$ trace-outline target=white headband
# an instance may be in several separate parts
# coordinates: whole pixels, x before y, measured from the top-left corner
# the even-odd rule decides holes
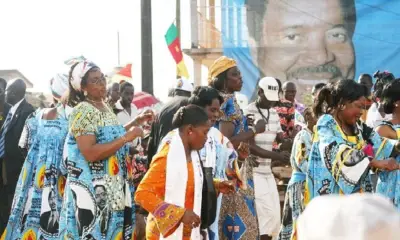
[[[81,85],[82,79],[89,70],[95,67],[97,67],[93,62],[87,61],[86,60],[77,64],[74,68],[72,72],[72,76],[71,83],[72,87],[77,91],[81,91]]]

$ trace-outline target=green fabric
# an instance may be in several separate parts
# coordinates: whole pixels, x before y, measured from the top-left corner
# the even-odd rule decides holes
[[[178,37],[178,30],[174,24],[171,24],[171,25],[167,31],[165,35],[165,38],[168,46],[169,45]]]

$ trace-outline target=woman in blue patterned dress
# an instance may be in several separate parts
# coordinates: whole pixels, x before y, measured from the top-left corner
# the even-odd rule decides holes
[[[384,121],[378,125],[376,131],[383,137],[391,139],[399,140],[400,138],[400,79],[396,79],[389,83],[384,89],[382,93],[382,102],[385,114],[391,114],[393,118],[389,121]],[[376,192],[388,198],[392,201],[400,212],[400,170],[390,171],[378,171],[379,178],[376,190]],[[400,164],[400,156],[397,156],[396,160]]]
[[[65,162],[67,173],[63,207],[60,216],[60,239],[131,239],[134,226],[134,189],[132,179],[131,159],[129,157],[129,150],[126,143],[144,135],[140,127],[135,127],[153,118],[153,114],[147,111],[125,126],[120,125],[115,115],[103,100],[106,95],[106,81],[104,75],[96,65],[88,61],[83,61],[72,66],[69,78],[70,87],[68,103],[74,108],[69,118],[69,132],[67,138],[67,148],[68,156]]]
[[[236,100],[235,93],[241,90],[242,86],[242,78],[239,70],[234,60],[223,56],[215,61],[209,70],[209,85],[221,92],[221,96],[225,99],[221,107],[221,115],[219,120],[216,125],[223,135],[229,139],[235,149],[241,148],[248,143],[250,139],[254,138],[255,134],[260,133],[265,131],[265,123],[256,124],[255,129],[248,129],[247,120],[239,106]],[[239,189],[235,194],[223,195],[221,209],[219,217],[219,238],[232,240],[245,239],[258,239],[259,233],[255,207],[254,189],[252,168],[255,161],[248,160],[239,162],[241,169],[241,177],[245,185],[243,189]]]
[[[65,105],[61,104],[58,107],[39,110],[27,120],[20,142],[20,146],[23,152],[27,152],[26,159],[20,175],[7,228],[4,234],[4,239],[14,240],[15,239],[58,239],[58,231],[59,215],[61,208],[65,182],[65,178],[60,171],[64,143],[68,130],[68,119]],[[60,96],[69,89],[66,87],[58,89]],[[67,79],[58,78],[52,84],[60,84],[59,81],[67,81]]]
[[[306,174],[308,166],[308,158],[312,144],[313,129],[316,123],[316,120],[311,108],[306,108],[303,113],[306,125],[296,136],[294,139],[294,144],[292,148],[290,160],[292,168],[292,174],[286,193],[283,214],[282,223],[278,240],[292,240],[296,239],[294,232],[292,231],[295,227],[297,219],[304,209],[304,189],[306,178]]]
[[[305,196],[305,202],[306,204],[315,197],[328,194],[341,194],[346,195],[359,192],[371,192],[372,188],[368,172],[370,168],[377,168],[391,171],[399,168],[399,166],[393,158],[387,159],[395,154],[394,148],[399,145],[397,141],[382,138],[376,133],[363,125],[359,125],[358,122],[368,93],[366,88],[352,80],[341,80],[324,87],[320,92],[315,106],[314,113],[317,116],[321,116],[318,120],[314,134],[314,139],[309,158]]]

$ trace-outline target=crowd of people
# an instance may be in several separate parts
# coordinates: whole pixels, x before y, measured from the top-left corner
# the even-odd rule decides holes
[[[132,102],[135,89],[130,82],[108,84],[99,66],[87,60],[77,62],[72,66],[68,75],[56,74],[50,83],[54,100],[53,107],[35,110],[24,99],[26,87],[21,79],[8,83],[0,78],[0,159],[1,167],[0,190],[0,239],[131,239],[144,240],[167,239],[252,240],[375,239],[369,237],[373,236],[391,240],[400,235],[400,155],[400,94],[400,81],[389,72],[375,73],[376,83],[369,74],[362,74],[358,81],[344,79],[326,84],[317,84],[312,88],[313,106],[307,107],[296,100],[296,84],[271,77],[263,77],[258,82],[256,99],[242,109],[239,105],[235,94],[241,90],[243,82],[239,68],[233,59],[222,57],[215,61],[209,69],[208,86],[193,87],[187,80],[178,79],[169,100],[157,114],[151,109],[139,111]],[[282,213],[278,189],[272,166],[288,164],[292,166],[292,175],[288,184]],[[376,225],[385,230],[368,234]],[[343,227],[346,221],[359,231]]]

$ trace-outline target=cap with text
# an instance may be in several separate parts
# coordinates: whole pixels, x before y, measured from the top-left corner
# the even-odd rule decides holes
[[[259,81],[258,85],[263,91],[266,98],[270,101],[279,101],[279,85],[276,79],[272,77],[264,77]]]

